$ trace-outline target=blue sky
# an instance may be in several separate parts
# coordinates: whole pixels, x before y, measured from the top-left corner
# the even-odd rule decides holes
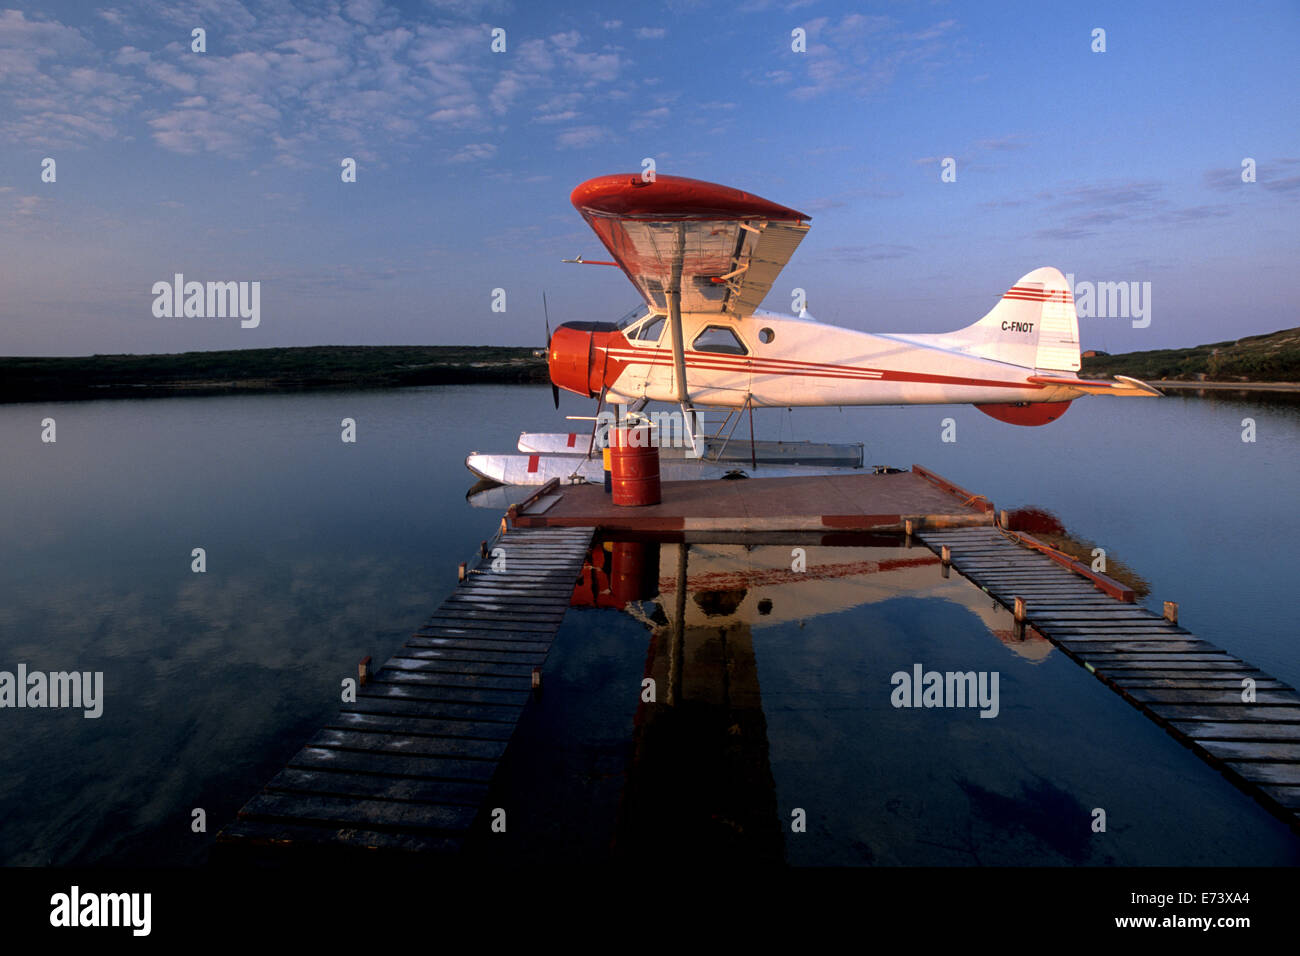
[[[868,331],[939,332],[974,323],[1022,273],[1051,264],[1083,281],[1151,282],[1152,322],[1143,330],[1120,318],[1081,319],[1083,345],[1114,351],[1199,344],[1300,325],[1300,95],[1300,8],[1294,3],[1221,4],[861,3],[749,0],[720,3],[145,3],[51,3],[0,12],[0,354],[62,355],[323,344],[541,344],[543,289],[553,320],[615,318],[640,299],[618,270],[561,264],[560,258],[604,252],[567,200],[572,186],[592,176],[638,169],[651,156],[660,172],[726,183],[810,213],[813,227],[765,304],[783,310],[798,285],[818,319]],[[195,280],[260,280],[261,325],[244,330],[236,319],[154,318],[151,285],[180,271]],[[340,159],[357,159],[357,183],[340,182]],[[942,158],[957,160],[957,182],[940,182]],[[190,51],[191,28],[205,28],[207,52]],[[489,310],[495,287],[507,289],[506,313]],[[506,30],[506,53],[490,51],[492,28]],[[1243,158],[1256,160],[1257,182],[1240,182]],[[40,181],[44,157],[56,159],[57,182]],[[807,31],[807,53],[791,51],[792,29]],[[1091,51],[1093,29],[1106,30],[1106,53]]]

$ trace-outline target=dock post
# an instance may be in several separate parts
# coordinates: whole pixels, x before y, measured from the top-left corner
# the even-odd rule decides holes
[[[910,548],[912,547],[912,537],[914,528],[912,519],[905,519],[905,547]]]
[[[467,576],[467,562],[461,562],[458,566],[458,581],[461,582],[465,581]]]
[[[1014,600],[1014,605],[1013,616],[1014,620],[1013,627],[1013,636],[1018,641],[1023,641],[1025,636],[1026,603],[1024,598],[1017,596]]]
[[[1171,601],[1165,601],[1163,604],[1163,615],[1166,620],[1175,625],[1178,623],[1178,603]]]
[[[359,684],[364,685],[367,683],[371,675],[371,656],[367,655],[358,662],[358,678]]]
[[[1014,600],[1014,618],[1017,623],[1023,623],[1026,616],[1026,603],[1023,597],[1016,597]]]
[[[999,512],[999,525],[1001,528],[1009,530],[1009,516],[1007,511],[1004,509]]]
[[[951,553],[950,545],[941,545],[941,576],[946,579],[950,577]]]
[[[489,551],[488,546],[486,541],[481,541],[480,550],[480,557],[485,558],[489,557]]]
[[[531,672],[531,687],[534,692],[540,691],[542,684],[542,673],[540,667],[534,667]]]

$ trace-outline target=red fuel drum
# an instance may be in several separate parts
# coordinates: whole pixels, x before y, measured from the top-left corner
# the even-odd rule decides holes
[[[612,500],[615,505],[636,506],[658,504],[661,499],[660,474],[658,448],[653,446],[650,431],[646,425],[634,426],[619,426],[611,431],[611,466]]]

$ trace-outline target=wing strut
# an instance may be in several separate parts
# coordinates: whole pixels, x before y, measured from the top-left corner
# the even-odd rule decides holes
[[[691,439],[693,453],[697,458],[700,454],[700,448],[696,433],[697,423],[694,410],[690,405],[689,393],[684,354],[684,341],[681,312],[681,280],[685,250],[685,223],[677,223],[676,238],[668,287],[665,291],[669,314],[669,322],[677,396],[683,415],[683,424]]]

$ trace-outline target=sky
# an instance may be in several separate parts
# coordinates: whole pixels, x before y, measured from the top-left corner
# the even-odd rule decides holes
[[[1300,5],[1293,3],[845,3],[823,0],[639,3],[431,2],[52,2],[10,10],[0,1],[0,355],[72,355],[338,344],[544,344],[543,291],[552,321],[615,319],[641,300],[618,269],[562,264],[563,257],[607,258],[567,197],[588,177],[643,169],[732,185],[809,214],[813,226],[764,304],[786,312],[798,287],[817,320],[872,332],[944,332],[975,323],[1022,274],[1049,264],[1083,282],[1126,282],[1149,291],[1150,318],[1080,317],[1082,346],[1116,352],[1221,341],[1297,326],[1300,295]],[[259,281],[261,314],[255,329],[231,318],[156,317],[152,287],[179,272],[189,281]],[[343,159],[356,160],[356,182],[343,182]],[[194,28],[205,30],[205,51],[192,50]],[[505,289],[505,312],[493,311],[494,289]],[[493,52],[493,30],[504,31],[504,52]]]

